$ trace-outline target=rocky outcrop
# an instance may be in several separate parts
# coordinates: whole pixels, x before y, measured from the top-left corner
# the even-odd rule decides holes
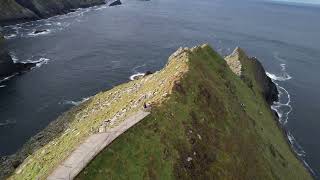
[[[4,46],[4,39],[2,35],[0,33],[0,79],[4,78],[2,77],[7,77],[12,75],[16,73],[21,73],[30,69],[36,65],[33,63],[14,63],[11,58],[11,57],[6,50]]]
[[[103,0],[2,0],[0,3],[0,24],[12,24],[22,22],[39,19],[43,18],[47,18],[54,15],[63,14],[71,11],[74,9],[88,7],[96,5],[104,4],[106,2]]]
[[[108,5],[110,6],[114,6],[121,5],[123,3],[119,0],[116,0],[112,2]]]
[[[272,81],[266,74],[265,70],[262,65],[257,58],[253,57],[248,57],[244,51],[240,48],[238,46],[233,52],[232,54],[224,58],[232,71],[237,75],[251,88],[257,88],[257,89],[265,98],[267,102],[267,103],[271,105],[274,101],[278,101],[278,91],[276,86]],[[254,83],[255,84],[259,87],[254,87]]]

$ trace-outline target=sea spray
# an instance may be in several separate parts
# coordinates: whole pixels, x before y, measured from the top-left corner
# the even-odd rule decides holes
[[[81,100],[77,101],[67,100],[63,100],[60,104],[70,105],[77,106],[89,100],[91,98],[89,97],[87,98],[82,98]]]

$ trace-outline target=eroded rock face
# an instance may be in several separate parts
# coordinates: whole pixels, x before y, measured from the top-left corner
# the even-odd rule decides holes
[[[22,22],[39,19],[44,18],[48,18],[48,17],[69,12],[75,9],[80,8],[88,7],[96,5],[104,4],[106,2],[103,0],[1,0],[0,5],[0,24],[12,24]]]
[[[265,70],[262,65],[257,58],[253,57],[248,57],[245,52],[241,48],[237,47],[233,52],[233,53],[226,57],[225,58],[226,61],[232,71],[237,75],[251,88],[253,88],[253,84],[256,84],[260,87],[257,87],[262,94],[265,98],[267,102],[271,105],[274,101],[278,101],[278,91],[276,86],[272,81],[266,74]],[[255,83],[251,82],[255,80]]]
[[[278,93],[279,93],[276,86],[272,81],[266,74],[265,70],[260,62],[257,58],[253,57],[249,59],[254,63],[255,69],[256,70],[254,76],[257,82],[260,86],[262,90],[262,94],[263,94],[266,100],[270,105],[273,104],[274,101],[278,101]]]

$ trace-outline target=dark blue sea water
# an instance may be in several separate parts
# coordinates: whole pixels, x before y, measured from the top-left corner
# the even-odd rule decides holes
[[[320,6],[315,4],[297,2],[293,3],[273,1],[253,0],[155,0],[148,1],[132,0],[123,0],[123,6],[111,7],[102,6],[79,10],[76,12],[43,20],[3,28],[7,38],[7,46],[16,61],[42,61],[38,67],[27,73],[13,77],[9,80],[0,82],[0,155],[12,154],[19,148],[32,136],[43,129],[60,114],[79,102],[84,98],[91,96],[104,89],[109,89],[118,84],[129,81],[129,76],[135,73],[161,69],[166,62],[169,55],[181,46],[192,46],[207,42],[214,46],[222,55],[228,54],[237,46],[244,48],[250,55],[258,57],[266,68],[269,74],[276,82],[281,93],[281,101],[273,106],[281,116],[280,120],[290,133],[289,137],[295,150],[318,175],[320,168],[320,144],[318,138],[320,134],[320,97],[319,93],[320,85],[320,22]],[[35,29],[48,29],[49,31],[39,35],[31,34]]]

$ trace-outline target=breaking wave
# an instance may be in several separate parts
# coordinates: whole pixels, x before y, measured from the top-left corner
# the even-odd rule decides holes
[[[18,35],[16,34],[8,34],[3,37],[6,39],[11,39],[16,37]]]
[[[35,30],[27,35],[32,36],[34,36],[32,37],[38,36],[50,34],[52,31],[49,29],[48,29],[44,30],[44,31],[39,33],[35,33],[36,30]]]
[[[143,76],[146,74],[144,73],[137,73],[132,75],[128,78],[133,81],[134,80],[138,77]]]
[[[91,97],[87,98],[81,98],[83,99],[79,101],[65,100],[60,103],[61,104],[70,105],[77,106],[89,100],[90,98]]]
[[[16,74],[9,76],[2,79],[0,79],[0,83],[4,82],[5,81],[9,80],[15,76]]]
[[[278,81],[286,81],[292,79],[292,76],[289,75],[286,70],[286,64],[282,63],[281,65],[280,63],[281,71],[280,73],[276,75],[277,74],[271,74],[273,73],[266,72],[269,77],[273,80]]]
[[[40,67],[45,64],[49,64],[47,63],[51,60],[47,58],[41,58],[36,62],[34,63],[36,63],[36,67]]]
[[[29,60],[31,59],[24,61],[20,62],[23,63],[32,63],[36,65],[35,67],[39,68],[40,67],[45,64],[49,64],[47,63],[51,60],[50,59],[42,57],[37,60]]]
[[[141,76],[144,76],[145,74],[146,73],[142,73],[140,72],[144,70],[142,70],[145,66],[146,68],[146,64],[141,64],[143,65],[134,66],[136,67],[132,68],[132,72],[135,73],[129,77],[130,81],[131,79],[132,81]]]

